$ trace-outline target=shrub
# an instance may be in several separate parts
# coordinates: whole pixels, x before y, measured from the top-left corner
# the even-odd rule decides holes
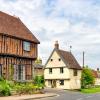
[[[34,83],[40,87],[42,87],[43,89],[44,85],[44,77],[42,76],[36,76],[34,80]]]
[[[11,95],[11,90],[10,83],[6,80],[5,80],[2,78],[0,78],[0,96],[7,96]]]
[[[14,87],[14,91],[15,90],[17,94],[32,94],[38,91],[39,92],[38,90],[40,90],[40,87],[36,85],[35,85],[32,83],[16,83]]]

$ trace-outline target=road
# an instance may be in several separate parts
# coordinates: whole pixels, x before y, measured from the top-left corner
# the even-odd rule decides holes
[[[55,93],[59,95],[55,97],[44,98],[40,99],[35,99],[38,100],[100,100],[100,93],[92,94],[84,94],[77,92],[70,91],[57,89],[45,89],[44,91],[47,93]]]

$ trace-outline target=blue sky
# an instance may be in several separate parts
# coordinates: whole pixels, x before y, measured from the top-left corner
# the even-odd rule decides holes
[[[18,16],[40,41],[41,43],[39,46],[39,57],[42,57],[44,64],[53,49],[54,42],[57,40],[59,41],[60,47],[62,49],[70,51],[69,50],[69,46],[72,45],[72,52],[75,56],[80,64],[81,66],[82,64],[82,52],[85,51],[85,65],[88,65],[94,68],[100,67],[100,55],[99,57],[100,51],[100,5],[100,0],[0,0],[0,10],[8,13],[15,16]]]

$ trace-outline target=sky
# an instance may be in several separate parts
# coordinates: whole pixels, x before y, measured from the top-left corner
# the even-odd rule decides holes
[[[38,50],[39,52],[38,56],[41,58],[42,58],[44,64],[50,55],[54,47],[54,44],[57,39],[59,42],[60,49],[62,49],[68,51],[70,50],[70,46],[71,44],[72,48],[71,50],[74,55],[81,66],[82,64],[82,53],[84,50],[85,54],[85,65],[87,65],[93,68],[97,68],[98,66],[100,69],[100,0],[0,0],[0,11],[3,11],[12,15],[19,17],[23,22],[32,32],[39,40],[40,42]]]

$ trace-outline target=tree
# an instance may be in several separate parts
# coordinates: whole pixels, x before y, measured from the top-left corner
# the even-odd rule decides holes
[[[81,82],[81,86],[82,88],[86,88],[90,86],[94,85],[95,79],[93,75],[92,70],[87,66],[83,68],[82,73]]]
[[[42,59],[41,58],[37,58],[35,61],[36,64],[42,64]]]

